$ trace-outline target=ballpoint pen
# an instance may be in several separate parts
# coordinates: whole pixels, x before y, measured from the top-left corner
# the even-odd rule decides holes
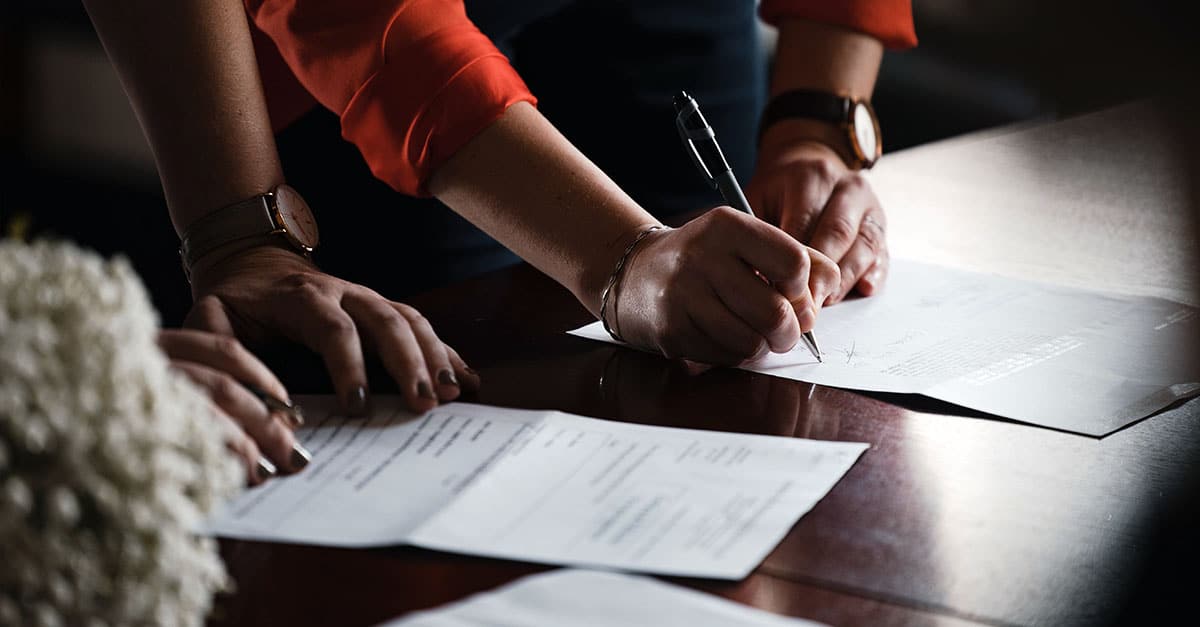
[[[278,398],[262,389],[248,383],[243,383],[243,386],[258,398],[265,404],[269,411],[282,413],[291,426],[295,428],[304,424],[303,412],[300,407],[286,400]]]
[[[695,100],[684,91],[680,91],[674,98],[673,102],[677,113],[676,122],[677,129],[693,162],[712,187],[719,190],[725,201],[731,206],[750,215],[755,216],[720,148],[716,141],[714,132],[701,113]],[[823,361],[820,351],[813,334],[809,331],[802,334],[802,340],[811,353],[819,362]]]

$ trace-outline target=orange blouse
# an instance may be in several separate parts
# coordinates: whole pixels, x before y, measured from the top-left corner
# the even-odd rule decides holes
[[[342,0],[336,1],[246,0],[247,11],[255,27],[255,46],[273,125],[279,130],[319,103],[340,116],[343,137],[357,146],[375,175],[398,191],[412,195],[428,195],[425,186],[434,170],[517,101],[536,104],[536,99],[499,49],[468,20],[462,0]],[[789,16],[834,24],[873,35],[892,48],[916,45],[910,0],[762,0],[759,14],[769,23]]]

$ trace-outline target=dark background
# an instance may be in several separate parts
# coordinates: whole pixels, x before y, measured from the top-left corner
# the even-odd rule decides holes
[[[887,53],[875,97],[888,152],[975,130],[1025,120],[1049,120],[1151,95],[1189,83],[1196,75],[1186,52],[1194,52],[1180,2],[1037,2],[1033,0],[915,0],[914,13],[920,44],[915,50]],[[28,233],[64,236],[109,254],[120,250],[129,256],[149,286],[166,325],[179,323],[191,302],[175,251],[176,239],[166,213],[151,154],[80,3],[55,0],[7,0],[0,9],[0,213],[0,222],[28,224]],[[771,32],[764,30],[764,45],[771,46]]]
[[[886,55],[875,97],[887,153],[999,124],[1058,119],[1137,99],[1163,96],[1188,118],[1195,115],[1198,39],[1183,2],[986,0],[914,0],[919,48]],[[178,325],[190,304],[190,294],[178,262],[176,237],[169,221],[149,150],[80,3],[54,0],[5,0],[0,6],[0,223],[5,233],[66,237],[107,254],[119,252],[129,257],[149,288],[165,324]],[[1196,582],[1194,566],[1200,563],[1194,532],[1200,528],[1200,514],[1194,500],[1185,500],[1160,521],[1160,544],[1146,547],[1145,585],[1130,591],[1128,612],[1113,618],[1121,625],[1186,607]],[[1181,146],[1196,147],[1197,134],[1181,137]]]

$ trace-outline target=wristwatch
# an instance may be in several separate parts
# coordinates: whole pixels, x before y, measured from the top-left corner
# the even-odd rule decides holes
[[[846,135],[855,165],[864,169],[870,169],[882,154],[879,123],[874,110],[869,101],[816,90],[799,89],[781,93],[772,99],[764,111],[759,127],[760,138],[771,125],[788,118],[802,118],[830,123],[842,129]]]
[[[185,272],[190,279],[191,270],[197,261],[215,249],[240,240],[251,246],[257,241],[269,242],[278,238],[305,256],[309,256],[319,243],[319,232],[311,210],[297,191],[284,183],[267,192],[222,208],[200,218],[187,228],[183,234],[179,251]]]

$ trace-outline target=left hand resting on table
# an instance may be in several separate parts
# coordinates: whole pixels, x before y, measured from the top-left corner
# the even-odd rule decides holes
[[[837,263],[841,271],[841,286],[829,295],[824,304],[832,304],[844,299],[854,288],[864,295],[870,295],[885,283],[889,260],[886,239],[886,217],[876,196],[863,176],[848,167],[831,147],[814,140],[764,142],[760,150],[756,172],[746,189],[747,200],[757,213],[803,243],[823,253]]]

